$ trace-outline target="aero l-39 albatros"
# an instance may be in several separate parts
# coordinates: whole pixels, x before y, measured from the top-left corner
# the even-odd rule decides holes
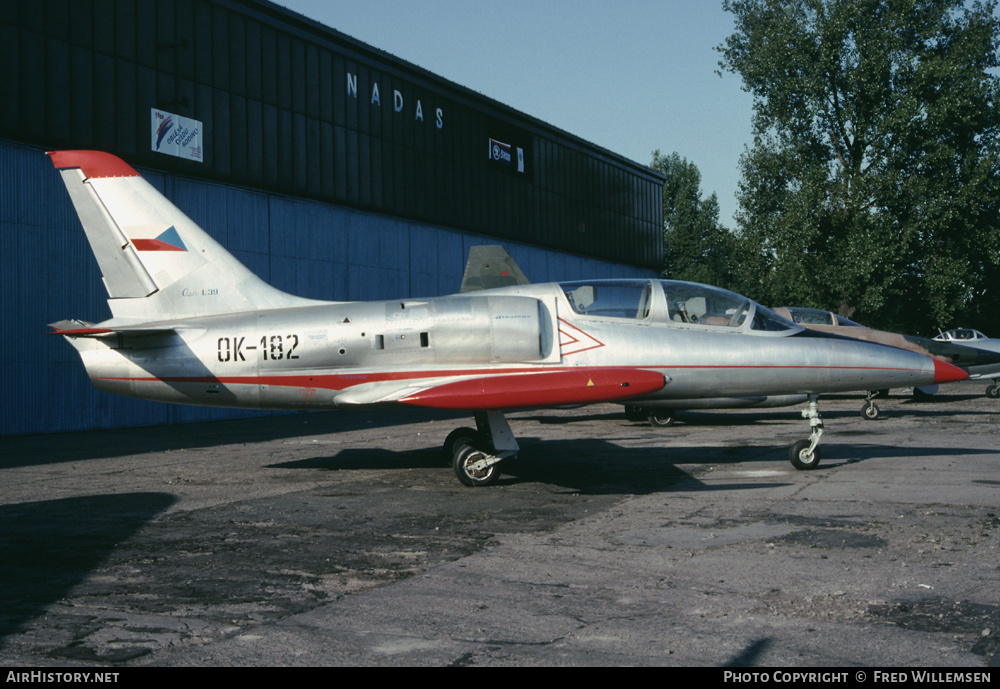
[[[102,322],[62,321],[51,326],[78,350],[92,383],[101,390],[153,400],[186,404],[277,409],[320,409],[356,405],[405,405],[473,411],[478,428],[459,428],[443,444],[461,482],[474,486],[496,482],[501,461],[517,453],[519,447],[503,414],[506,410],[637,399],[686,398],[809,393],[810,437],[793,445],[790,458],[799,469],[817,466],[822,425],[816,402],[819,393],[930,384],[966,378],[966,373],[951,365],[899,349],[812,334],[739,295],[705,286],[648,279],[517,285],[442,297],[374,302],[324,302],[288,295],[261,281],[118,157],[102,152],[68,151],[49,153],[65,184],[102,272],[113,318]]]

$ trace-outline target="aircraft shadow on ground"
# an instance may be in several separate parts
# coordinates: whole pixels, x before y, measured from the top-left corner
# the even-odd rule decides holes
[[[728,465],[781,462],[779,469],[796,472],[788,463],[788,445],[761,446],[739,445],[624,447],[603,439],[553,440],[528,437],[520,439],[521,454],[503,462],[500,486],[533,483],[547,484],[588,494],[612,494],[635,495],[671,490],[724,490],[766,487],[758,480],[707,485],[677,465]],[[381,448],[352,448],[333,454],[270,465],[274,468],[331,471],[400,471],[418,469],[439,469],[444,480],[456,480],[440,449],[435,447],[416,450],[394,451]],[[996,454],[990,450],[947,447],[898,447],[874,444],[824,443],[821,447],[824,459],[817,471],[878,458]],[[774,487],[791,484],[786,481],[769,484]]]
[[[459,419],[471,421],[471,413],[394,407],[390,409],[347,409],[323,412],[291,413],[234,420],[122,429],[114,429],[39,435],[5,437],[0,468],[42,465],[159,452],[271,441],[312,435],[390,427],[432,421]],[[801,405],[778,409],[742,410],[736,412],[724,410],[682,410],[677,413],[678,426],[700,427],[757,425],[772,422],[793,422],[802,424],[804,437],[809,430],[800,416]],[[627,422],[622,407],[584,407],[570,414],[543,411],[515,412],[511,419],[534,421],[543,425],[559,425],[620,419],[623,428],[648,429],[650,433],[669,434],[670,429],[654,429],[645,422]],[[953,413],[946,402],[951,399],[972,399],[977,395],[961,396],[941,396],[941,403],[906,400],[883,405],[883,422],[891,420],[895,415],[924,416],[946,416]],[[859,415],[862,401],[860,397],[857,411],[833,410],[820,409],[824,419],[851,418]],[[964,415],[993,416],[993,411],[963,411]]]
[[[801,423],[808,435],[808,424],[802,420],[801,411],[805,404],[774,409],[714,410],[675,410],[676,425],[694,427],[751,426],[777,422]],[[581,411],[576,415],[547,415],[543,412],[529,416],[523,415],[515,418],[533,421],[543,425],[564,425],[576,423],[620,420],[623,427],[646,428],[655,433],[669,433],[669,428],[655,429],[646,421],[630,421],[626,419],[623,411]],[[881,422],[900,417],[930,418],[951,416],[955,413],[947,404],[909,400],[887,403],[883,400],[875,399],[882,412]],[[862,408],[865,404],[863,398],[859,398],[857,408],[849,410],[824,408],[820,403],[820,415],[826,420],[860,418]],[[962,410],[963,417],[991,417],[1000,412],[1000,404],[996,412]]]
[[[156,426],[24,436],[3,437],[4,448],[0,468],[41,465],[188,449],[217,447],[222,445],[253,443],[364,429],[390,427],[428,421],[470,417],[468,413],[461,413],[403,409],[384,410],[362,409],[347,409],[327,412],[292,413],[235,420],[202,422],[169,426]]]
[[[661,447],[625,448],[603,439],[569,440],[540,440],[536,438],[521,438],[521,455],[504,461],[499,486],[532,483],[543,483],[590,494],[647,494],[673,488],[685,481],[694,480],[690,474],[675,465],[681,463],[692,463],[690,447],[679,453]],[[457,481],[447,461],[437,447],[411,451],[394,451],[377,448],[357,448],[344,450],[334,455],[313,457],[279,464],[273,467],[336,471],[402,471],[408,469],[432,469],[441,471],[442,480]],[[734,448],[720,447],[697,448],[699,464],[742,461],[733,457]],[[745,462],[752,458],[751,450],[761,452],[760,448],[736,448]]]
[[[0,554],[0,589],[3,593],[0,606],[0,639],[18,632],[32,619],[44,613],[47,607],[61,599],[105,561],[121,542],[129,538],[176,501],[176,497],[162,493],[129,493],[129,494],[88,496],[0,506]]]

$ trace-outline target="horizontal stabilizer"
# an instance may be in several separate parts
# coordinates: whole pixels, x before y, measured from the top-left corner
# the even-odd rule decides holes
[[[64,320],[48,325],[54,330],[49,334],[61,335],[73,337],[101,337],[122,334],[137,336],[146,335],[156,335],[177,332],[177,326],[158,326],[154,325],[122,326],[106,327],[79,320]]]

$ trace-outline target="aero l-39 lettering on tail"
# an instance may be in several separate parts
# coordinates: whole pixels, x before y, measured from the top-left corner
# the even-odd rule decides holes
[[[374,302],[324,302],[288,295],[261,281],[119,158],[100,151],[64,151],[49,154],[68,190],[103,275],[113,317],[103,322],[62,321],[51,326],[76,348],[93,383],[102,390],[152,400],[187,404],[276,409],[320,409],[359,405],[403,405],[472,411],[477,428],[458,428],[443,445],[461,482],[473,486],[492,484],[500,476],[500,462],[518,452],[518,444],[503,413],[508,410],[614,401],[647,401],[754,395],[808,394],[811,435],[791,448],[792,462],[801,469],[817,466],[822,425],[815,402],[819,393],[931,384],[966,378],[960,369],[915,353],[867,343],[814,335],[738,294],[705,285],[652,279],[600,280],[490,287],[442,297]],[[518,281],[479,270],[479,287]]]

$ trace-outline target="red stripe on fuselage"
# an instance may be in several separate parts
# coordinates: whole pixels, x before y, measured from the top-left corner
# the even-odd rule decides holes
[[[98,380],[109,380],[181,383],[253,384],[340,390],[367,383],[393,381],[417,381],[430,378],[499,376],[529,373],[564,371],[613,370],[611,369],[660,371],[689,370],[795,370],[891,371],[924,373],[923,369],[846,366],[803,366],[781,365],[756,366],[704,365],[666,366],[660,364],[644,366],[599,367],[560,367],[418,371],[307,375],[309,374],[217,377],[208,376],[188,377],[93,377]]]

